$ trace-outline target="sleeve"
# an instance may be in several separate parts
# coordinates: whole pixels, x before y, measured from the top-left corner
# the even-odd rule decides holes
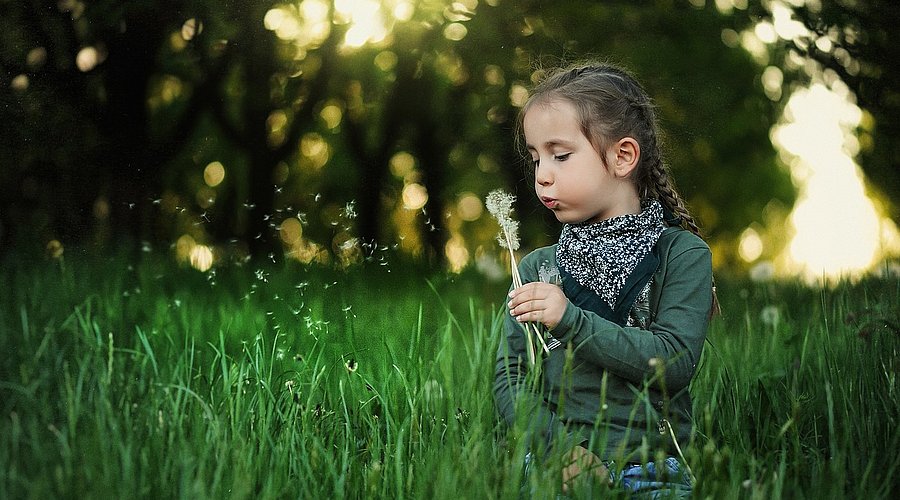
[[[664,363],[664,375],[657,385],[661,385],[670,393],[678,392],[689,385],[702,351],[707,329],[712,299],[711,253],[707,247],[692,247],[669,259],[666,267],[655,317],[646,330],[630,327],[622,327],[590,311],[583,310],[569,303],[561,321],[552,331],[552,335],[564,343],[572,343],[577,356],[594,363],[636,385],[655,374],[659,368],[651,359]]]

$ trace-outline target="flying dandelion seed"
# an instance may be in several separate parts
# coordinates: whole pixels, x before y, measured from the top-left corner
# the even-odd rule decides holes
[[[351,201],[346,204],[342,210],[342,214],[345,218],[349,219],[353,219],[357,217],[357,213],[355,207],[355,201]]]

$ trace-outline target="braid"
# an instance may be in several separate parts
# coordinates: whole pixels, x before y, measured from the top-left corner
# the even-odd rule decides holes
[[[659,155],[654,155],[652,164],[648,165],[647,172],[653,184],[652,189],[661,203],[673,213],[681,219],[681,226],[698,236],[702,236],[698,225],[693,217],[688,210],[685,203],[676,189],[666,167],[662,162]]]
[[[676,190],[666,167],[662,162],[657,147],[656,154],[650,154],[651,163],[646,165],[646,175],[653,181],[650,188],[654,193],[657,199],[667,208],[681,219],[681,226],[702,238],[700,228],[688,210],[683,200]],[[716,290],[715,278],[712,280],[712,304],[710,312],[710,318],[721,313],[721,309]]]
[[[650,102],[643,105],[638,106],[647,121],[651,133],[646,134],[645,141],[647,148],[646,155],[642,161],[642,167],[639,171],[637,177],[638,186],[643,196],[651,195],[656,198],[675,215],[680,218],[680,225],[694,234],[702,238],[699,226],[689,211],[683,199],[676,189],[667,167],[662,161],[655,118]],[[712,281],[712,302],[709,317],[711,318],[721,313],[721,309],[716,288],[715,277]]]

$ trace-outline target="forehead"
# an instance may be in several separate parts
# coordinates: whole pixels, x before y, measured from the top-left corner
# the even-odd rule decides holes
[[[584,138],[579,115],[575,106],[566,100],[560,99],[550,99],[532,103],[526,110],[523,119],[523,130],[529,146],[543,144],[551,138],[557,138],[561,140],[575,141]]]

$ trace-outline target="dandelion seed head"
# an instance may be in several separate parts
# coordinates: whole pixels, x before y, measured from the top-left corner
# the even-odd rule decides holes
[[[498,234],[497,239],[501,247],[506,248],[511,248],[507,241],[508,240],[511,245],[512,250],[519,250],[519,244],[518,229],[519,225],[518,221],[511,220],[507,220],[506,224],[501,226],[502,230],[500,234]]]
[[[492,191],[487,195],[485,203],[488,210],[498,222],[501,228],[501,233],[498,237],[498,241],[502,247],[517,251],[519,247],[518,234],[519,223],[511,218],[511,213],[513,204],[515,200],[515,196],[498,189]]]
[[[509,219],[515,197],[512,195],[502,190],[499,189],[489,192],[486,198],[486,206],[489,212],[499,221],[506,219]]]

